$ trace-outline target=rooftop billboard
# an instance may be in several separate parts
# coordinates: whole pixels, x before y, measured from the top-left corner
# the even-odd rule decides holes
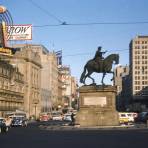
[[[7,32],[9,36],[8,40],[32,40],[32,25],[31,24],[28,24],[24,25],[20,25],[6,26],[8,27]]]

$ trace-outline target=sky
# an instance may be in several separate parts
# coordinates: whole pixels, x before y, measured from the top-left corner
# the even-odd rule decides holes
[[[10,12],[13,19],[13,22],[15,25],[20,24],[33,24],[33,39],[30,41],[25,41],[25,43],[41,44],[45,46],[49,51],[55,51],[62,50],[63,58],[63,65],[69,65],[71,69],[72,76],[76,77],[78,82],[84,66],[88,60],[94,57],[96,51],[98,46],[102,46],[102,50],[108,52],[103,56],[105,57],[110,54],[114,53],[118,53],[120,57],[120,65],[129,65],[129,45],[130,41],[138,35],[148,35],[148,10],[147,8],[148,4],[148,0],[81,0],[0,0],[0,4],[5,6]],[[93,74],[92,77],[94,77],[97,83],[100,84],[101,74]],[[104,82],[108,84],[110,81],[110,74],[105,77]],[[71,25],[60,25],[64,22]],[[87,81],[88,85],[90,82],[88,79]],[[18,41],[17,43],[23,43]]]

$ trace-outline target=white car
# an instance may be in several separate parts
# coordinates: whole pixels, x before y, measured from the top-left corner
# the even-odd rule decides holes
[[[72,121],[71,116],[71,114],[64,114],[63,120],[66,121]]]
[[[63,120],[63,116],[62,113],[58,112],[52,112],[52,120],[57,120],[62,121]]]

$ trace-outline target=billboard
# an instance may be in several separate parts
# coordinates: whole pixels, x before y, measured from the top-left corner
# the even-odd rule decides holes
[[[0,55],[12,55],[12,50],[10,48],[6,48],[0,47]]]
[[[20,25],[6,26],[8,27],[7,32],[8,36],[9,36],[8,40],[32,40],[32,25],[31,24],[27,24],[25,25]]]

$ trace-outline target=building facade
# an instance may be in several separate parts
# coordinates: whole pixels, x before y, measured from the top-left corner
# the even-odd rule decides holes
[[[1,61],[0,59],[0,116],[2,116],[6,113],[18,110],[24,110],[24,80],[23,74],[22,74],[17,70],[19,69],[14,68],[12,65],[5,61]]]
[[[129,47],[130,49],[130,71],[131,89],[131,93],[133,97],[133,102],[135,103],[139,103],[140,106],[143,106],[143,110],[144,109],[148,108],[148,36],[138,36],[131,40]]]
[[[20,72],[24,75],[24,110],[27,114],[27,117],[33,116],[36,118],[38,117],[40,112],[41,112],[41,61],[40,57],[37,52],[35,52],[30,48],[32,47],[25,45],[27,46],[18,47],[21,49],[15,53],[13,59],[11,59],[11,64],[12,64],[17,68],[18,68]]]
[[[56,91],[57,83],[55,85],[54,82],[55,82],[52,77],[53,76],[57,76],[57,67],[55,55],[54,53],[49,53],[48,49],[46,49],[43,45],[33,44],[29,44],[31,45],[27,45],[33,50],[31,51],[37,52],[40,57],[41,61],[41,67],[42,65],[41,72],[41,112],[48,112],[52,110],[53,100],[56,99],[52,97],[57,95]],[[54,87],[50,86],[53,85]],[[51,58],[52,57],[54,58]],[[57,81],[57,78],[56,79]]]
[[[115,73],[114,77],[115,75],[114,83],[117,88],[117,96],[116,101],[117,109],[120,111],[124,111],[126,110],[126,106],[128,106],[128,102],[126,101],[130,100],[130,98],[128,92],[130,91],[124,91],[128,89],[126,88],[130,88],[128,87],[129,85],[129,81],[127,81],[127,79],[129,75],[129,66],[122,66],[121,65],[117,66],[114,70],[114,75]]]
[[[77,90],[78,90],[77,87],[78,87],[77,82],[75,78],[76,77],[71,76],[71,71],[69,66],[63,66],[59,67],[59,70],[61,74],[62,86],[62,101],[64,106],[62,107],[65,108],[70,108],[75,107],[77,100],[76,100],[78,95]]]
[[[122,66],[121,65],[117,66],[114,70],[114,72],[115,76],[114,83],[117,87],[117,94],[120,94],[122,90],[122,78],[126,76],[127,75],[129,75],[129,66]]]

